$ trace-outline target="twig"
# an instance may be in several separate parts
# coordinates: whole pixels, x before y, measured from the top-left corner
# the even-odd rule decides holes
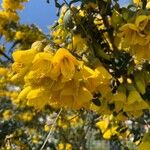
[[[146,125],[148,128],[149,130],[150,128],[150,126],[148,122],[144,119],[144,121]]]
[[[57,120],[58,120],[58,118],[60,115],[63,109],[61,108],[55,119],[49,132],[41,148],[40,149],[40,150],[44,150],[43,149],[47,142],[50,136],[51,135],[54,128]]]
[[[1,50],[0,51],[1,56],[2,55],[10,61],[12,62],[14,61]]]
[[[145,9],[147,4],[147,0],[142,0],[142,9]]]

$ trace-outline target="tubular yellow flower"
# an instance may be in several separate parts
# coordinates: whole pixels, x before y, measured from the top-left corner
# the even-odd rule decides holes
[[[120,32],[122,32],[118,34],[119,37],[123,37],[124,41],[124,43],[130,46],[131,45],[137,45],[135,44],[146,45],[148,42],[149,41],[145,39],[146,36],[144,34],[140,33],[138,28],[135,24],[129,23],[124,25],[120,28]]]
[[[19,93],[18,98],[18,102],[21,100],[26,100],[26,99],[28,92],[32,89],[30,88],[32,87],[28,86],[26,87]]]
[[[74,108],[75,109],[79,109],[83,107],[87,104],[89,104],[91,100],[93,97],[91,93],[84,87],[79,85],[78,83],[70,81],[71,82],[67,83],[63,89],[60,94],[60,99],[59,103],[64,107]]]
[[[113,136],[118,134],[118,132],[116,131],[118,127],[112,127],[106,131],[103,135],[103,139],[104,138],[108,140]]]
[[[135,25],[137,26],[139,30],[143,31],[148,23],[149,19],[149,17],[145,15],[141,15],[137,17],[135,21]]]
[[[103,66],[99,66],[94,70],[93,70],[90,68],[86,66],[84,66],[82,70],[83,76],[85,80],[86,86],[91,92],[95,91],[97,87],[101,85],[101,86],[108,83],[112,77],[111,76],[108,72]]]
[[[52,54],[48,52],[41,52],[37,54],[36,54],[32,62],[32,66],[30,67],[30,71],[28,73],[25,77],[25,79],[24,77],[26,83],[29,84],[38,85],[46,83],[44,82],[49,82],[50,84],[51,80],[50,78],[51,64]]]
[[[102,132],[103,134],[105,132],[108,127],[109,123],[109,121],[106,117],[106,119],[100,121],[96,123],[96,125]]]
[[[117,125],[111,125],[110,127],[110,122],[109,118],[104,118],[104,120],[102,120],[96,123],[96,125],[101,131],[103,135],[103,138],[108,140],[113,136],[118,134],[118,132],[116,131],[118,127]]]
[[[92,93],[95,89],[95,88],[99,86],[99,82],[97,82],[98,80],[98,74],[96,74],[96,72],[90,68],[86,66],[83,66],[82,71],[83,77],[85,81],[86,86]]]
[[[149,109],[149,107],[147,103],[143,100],[139,93],[135,90],[131,90],[129,93],[128,98],[127,96],[127,101],[124,107],[124,111],[127,112],[131,112],[138,111],[146,109]]]
[[[128,23],[119,28],[120,32],[118,33],[118,37],[121,37],[122,40],[121,44],[123,49],[124,48],[128,48],[127,51],[128,49],[130,53],[135,56],[135,60],[137,63],[141,62],[141,60],[145,59],[149,60],[150,58],[150,53],[149,55],[150,47],[150,33],[149,29],[150,23],[150,15],[138,15],[137,17],[136,15],[135,21],[132,23]]]
[[[53,80],[57,80],[57,78],[61,76],[62,82],[65,82],[71,80],[73,77],[75,72],[75,68],[78,63],[77,59],[67,50],[63,48],[60,48],[56,53],[53,58],[52,61],[51,71],[50,76]]]
[[[51,94],[49,90],[49,89],[44,88],[40,87],[41,88],[37,88],[31,89],[32,90],[28,93],[27,98],[27,105],[32,106],[33,106],[37,109],[42,109],[47,103],[48,105],[48,103],[51,99]]]
[[[8,72],[8,69],[6,68],[0,67],[0,76],[6,76]]]
[[[12,54],[13,60],[14,58],[14,63],[12,65],[12,70],[16,73],[11,79],[12,81],[16,81],[16,79],[23,80],[24,77],[31,65],[35,55],[38,52],[35,50],[30,49],[28,50],[22,51],[20,50],[16,51]]]
[[[104,83],[106,79],[106,81],[107,81],[111,79],[112,77],[110,73],[102,66],[98,66],[95,70],[98,75],[99,73],[99,76],[101,76],[100,79],[101,77]]]

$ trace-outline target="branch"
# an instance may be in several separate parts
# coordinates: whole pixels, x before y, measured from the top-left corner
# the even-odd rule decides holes
[[[147,0],[142,0],[142,9],[145,9],[147,4]]]
[[[63,109],[61,108],[57,115],[55,119],[49,132],[41,148],[39,149],[42,150],[43,150],[49,138],[52,133],[54,128],[55,128],[56,123]]]
[[[0,54],[4,56],[6,58],[11,62],[13,62],[13,60],[1,50],[0,49]]]

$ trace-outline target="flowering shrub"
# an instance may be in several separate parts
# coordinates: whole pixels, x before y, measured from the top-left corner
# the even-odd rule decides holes
[[[87,149],[91,150],[102,149],[102,142],[105,141],[105,148],[116,149],[129,149],[148,150],[150,145],[149,117],[150,101],[150,29],[150,20],[149,1],[143,0],[135,0],[127,7],[122,7],[117,0],[100,0],[68,1],[70,2],[62,1],[62,4],[55,0],[55,5],[58,9],[58,21],[51,27],[49,36],[46,36],[39,28],[34,25],[26,25],[19,22],[18,10],[23,10],[23,3],[28,0],[3,0],[0,12],[0,35],[8,42],[14,43],[8,53],[7,49],[7,45],[0,45],[0,58],[0,101],[1,105],[0,116],[0,143],[1,149],[51,149],[66,150]]]

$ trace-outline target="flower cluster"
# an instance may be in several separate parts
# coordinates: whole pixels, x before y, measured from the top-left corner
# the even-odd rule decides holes
[[[25,7],[20,3],[27,2],[29,1],[27,0],[3,0],[2,7],[3,9],[7,10],[11,9],[12,10],[17,10],[17,9],[21,10]]]
[[[149,51],[150,53],[150,34],[149,30],[150,20],[150,15],[137,15],[133,23],[129,23],[125,24],[121,27],[120,28],[120,33],[118,35],[120,38],[121,36],[123,40],[123,44],[126,48],[130,49],[129,50],[131,54],[135,55],[136,59],[138,60],[145,59],[149,60],[150,58]],[[129,48],[127,47],[131,47]]]
[[[116,121],[116,118],[111,115],[107,116],[108,115],[104,116],[96,123],[96,127],[99,129],[100,129],[102,135],[104,139],[105,139],[109,140],[114,138],[117,137],[120,139],[125,139],[131,137],[132,135],[129,128],[127,123],[123,125],[125,127],[121,128],[120,126],[122,126],[121,121],[120,123],[117,119]]]
[[[13,22],[13,23],[17,23],[19,19],[19,17],[17,13],[18,8],[20,10],[24,8],[22,4],[23,2],[27,2],[29,0],[3,0],[1,5],[2,7],[2,9],[0,11],[0,20],[1,18],[0,27],[0,33],[2,36],[3,34],[6,39],[7,40],[9,41],[13,35],[13,31],[12,29],[13,27],[10,28],[9,25],[10,24]]]
[[[15,73],[12,78],[13,81],[19,81],[23,83],[24,87],[18,96],[18,100],[22,100],[26,99],[29,106],[33,106],[39,109],[43,108],[47,104],[60,108],[61,107],[67,107],[75,109],[79,109],[83,107],[89,107],[94,94],[98,89],[102,85],[110,81],[111,76],[106,70],[103,66],[99,65],[96,69],[91,69],[82,62],[76,59],[68,50],[64,48],[59,48],[54,54],[50,51],[39,51],[33,46],[31,49],[23,51],[19,50],[13,53],[14,64],[12,66],[13,71]],[[43,48],[46,49],[48,48]]]

